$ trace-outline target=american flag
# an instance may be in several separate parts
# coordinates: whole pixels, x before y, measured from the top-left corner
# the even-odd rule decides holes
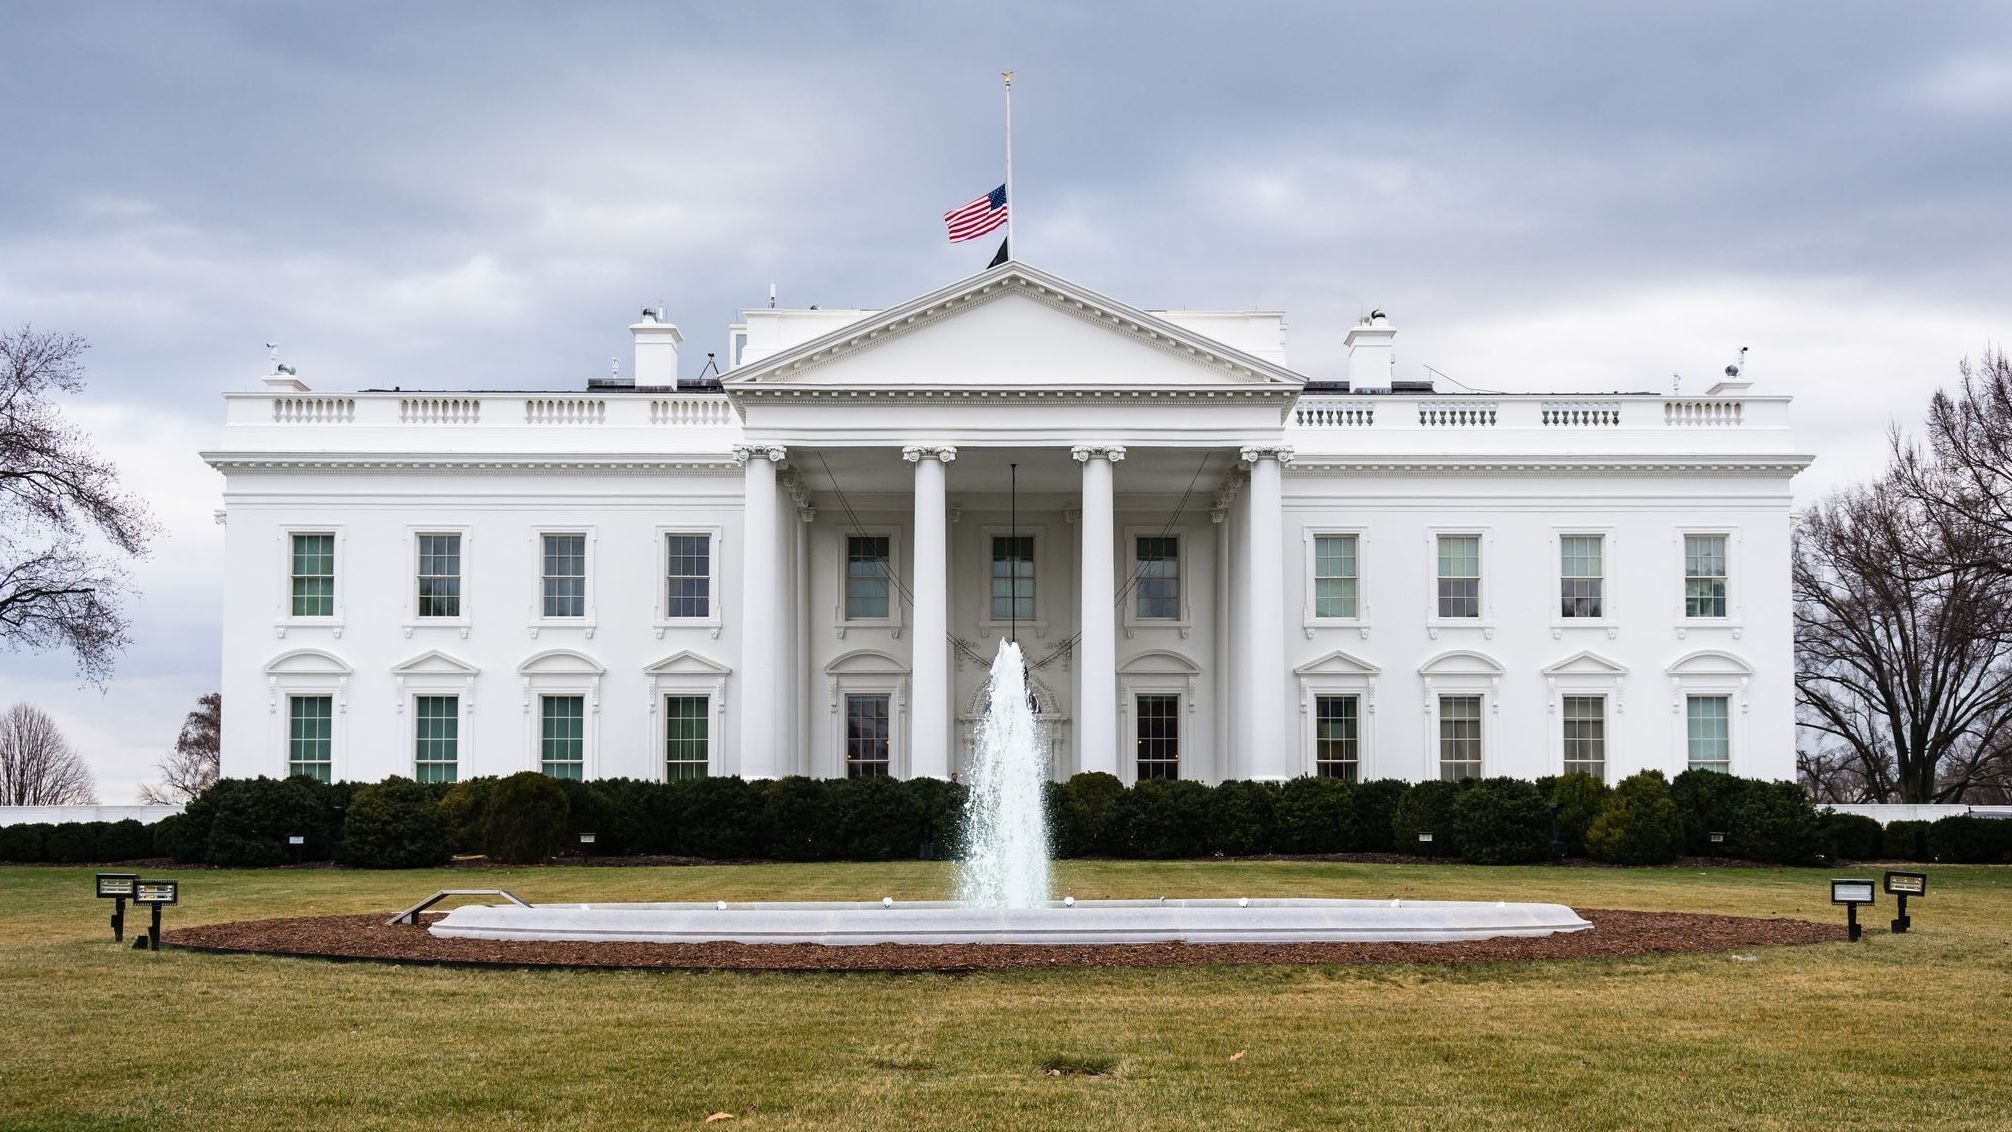
[[[978,238],[994,231],[1005,224],[1008,218],[1008,206],[1004,184],[958,208],[944,214],[950,242],[962,242]]]

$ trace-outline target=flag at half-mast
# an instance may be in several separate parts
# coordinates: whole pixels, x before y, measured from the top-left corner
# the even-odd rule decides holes
[[[1006,188],[1002,185],[966,204],[944,214],[950,242],[963,242],[984,236],[1006,224],[1009,215]]]

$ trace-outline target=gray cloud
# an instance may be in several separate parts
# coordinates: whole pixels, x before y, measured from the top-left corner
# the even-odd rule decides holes
[[[2012,114],[2012,15],[1996,5],[1481,4],[717,5],[353,4],[314,10],[246,3],[69,5],[11,12],[0,116],[11,172],[0,180],[0,322],[32,321],[90,337],[93,387],[77,408],[170,521],[163,552],[142,567],[138,641],[108,699],[72,688],[65,657],[0,657],[0,700],[32,697],[56,710],[98,764],[108,799],[126,796],[216,672],[214,477],[191,454],[222,416],[216,393],[250,384],[270,338],[318,385],[572,386],[627,351],[623,326],[638,305],[663,299],[686,330],[693,368],[774,278],[788,303],[884,306],[978,269],[992,249],[943,245],[937,217],[999,177],[999,67],[1016,68],[1018,249],[1031,261],[1142,305],[1287,308],[1294,364],[1316,374],[1339,367],[1341,334],[1367,304],[1394,312],[1403,368],[1428,364],[1478,387],[1579,389],[1701,387],[1744,344],[1765,387],[1801,395],[1796,415],[1820,464],[1798,482],[1804,497],[1875,467],[1889,420],[1910,421],[1959,359],[2003,338],[2012,283],[2005,136]]]

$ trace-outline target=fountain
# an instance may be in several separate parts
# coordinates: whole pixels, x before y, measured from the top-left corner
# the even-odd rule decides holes
[[[529,940],[862,944],[1040,944],[1425,942],[1547,935],[1592,926],[1563,904],[1487,902],[1317,899],[1054,900],[1050,889],[1049,850],[1043,792],[1050,773],[1028,696],[1022,651],[1010,640],[1002,643],[993,663],[966,806],[966,843],[952,901],[621,903],[471,905],[454,909],[428,927],[433,936]]]

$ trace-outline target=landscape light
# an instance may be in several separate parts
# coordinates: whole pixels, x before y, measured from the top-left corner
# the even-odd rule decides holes
[[[592,845],[596,843],[596,834],[592,832],[581,832],[578,836],[579,843],[583,845]]]
[[[1897,913],[1891,924],[1891,929],[1895,934],[1905,933],[1911,925],[1911,918],[1907,913],[1908,896],[1925,897],[1927,878],[1926,873],[1886,871],[1883,880],[1883,890],[1897,898]]]
[[[136,905],[149,905],[151,909],[151,927],[148,935],[136,941],[135,948],[157,951],[161,932],[161,911],[164,906],[178,904],[178,880],[158,880],[136,879],[132,899]]]
[[[95,879],[95,897],[102,899],[115,899],[115,909],[110,918],[110,925],[113,931],[115,942],[122,942],[125,907],[126,901],[133,897],[139,875],[131,873],[97,873]]]
[[[1848,939],[1855,942],[1861,938],[1862,931],[1857,919],[1857,908],[1861,905],[1872,905],[1875,901],[1875,883],[1869,879],[1832,879],[1831,884],[1831,901],[1834,905],[1841,904],[1847,907],[1848,929]]]
[[[1436,857],[1436,846],[1434,843],[1434,834],[1430,832],[1420,832],[1417,836],[1418,842],[1426,847],[1426,852],[1428,856]]]

